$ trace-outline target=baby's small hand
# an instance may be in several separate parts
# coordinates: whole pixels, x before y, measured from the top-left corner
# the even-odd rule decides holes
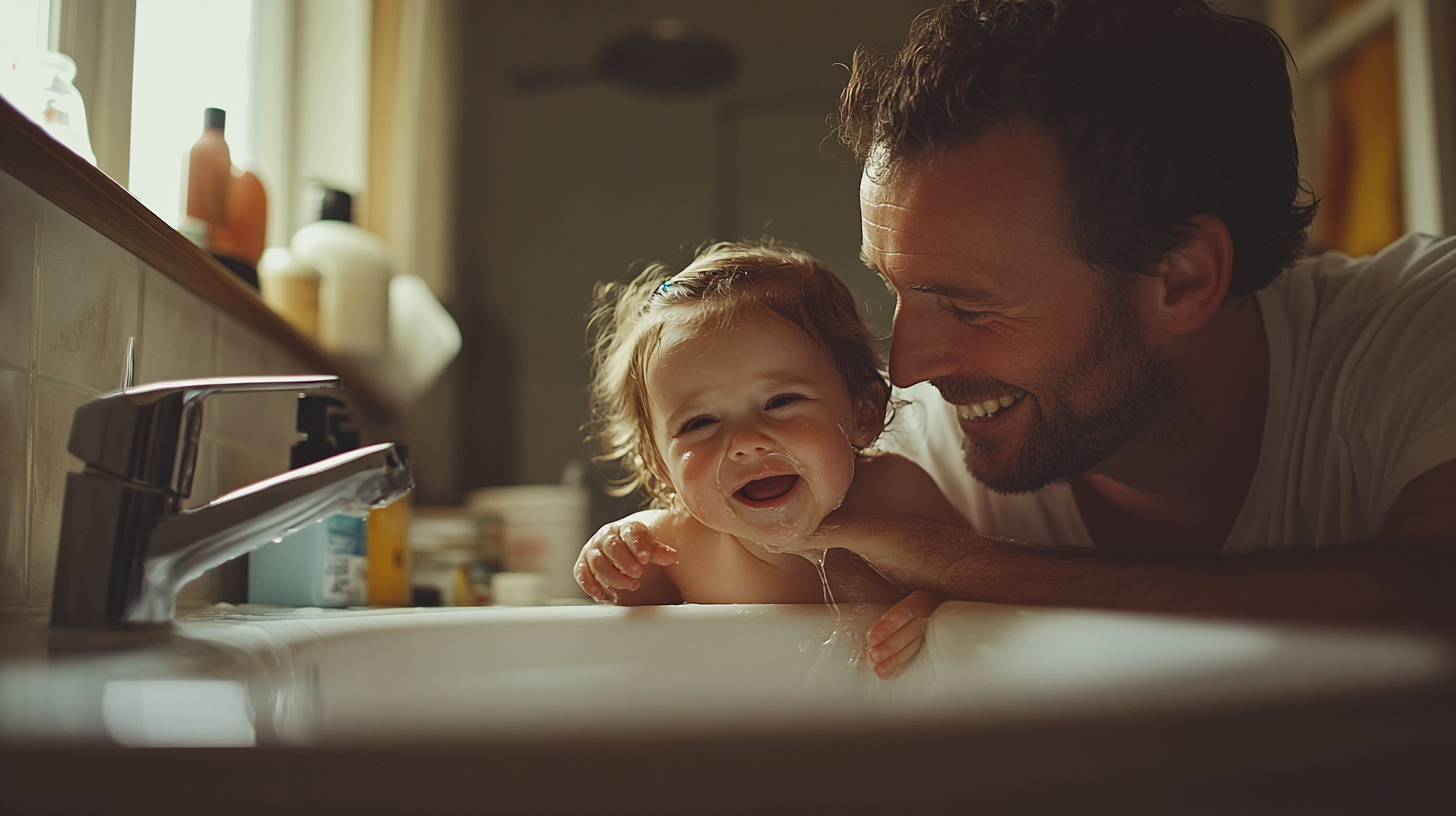
[[[866,634],[866,652],[878,677],[887,678],[909,663],[921,647],[931,614],[941,601],[936,595],[923,590],[916,590],[894,605]]]
[[[675,549],[658,541],[644,524],[638,521],[621,520],[604,525],[584,546],[575,565],[574,574],[579,585],[593,598],[599,601],[616,600],[617,591],[635,591],[641,587],[640,579],[649,564],[668,565],[678,563],[678,554]]]

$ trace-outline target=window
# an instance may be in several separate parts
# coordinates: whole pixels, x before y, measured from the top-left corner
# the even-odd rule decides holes
[[[1293,76],[1303,175],[1327,201],[1310,237],[1314,249],[1337,248],[1358,254],[1371,251],[1405,232],[1419,231],[1437,235],[1450,234],[1456,222],[1456,164],[1450,156],[1455,135],[1452,114],[1450,11],[1445,4],[1431,0],[1271,0],[1271,22],[1290,45],[1298,71]]]
[[[183,156],[201,133],[204,108],[215,107],[226,111],[226,136],[234,166],[250,170],[256,155],[256,96],[253,79],[256,74],[255,4],[250,0],[137,0],[133,70],[129,175],[131,193],[168,224],[178,224]]]
[[[9,64],[18,53],[47,48],[49,38],[50,0],[0,0],[0,63]]]

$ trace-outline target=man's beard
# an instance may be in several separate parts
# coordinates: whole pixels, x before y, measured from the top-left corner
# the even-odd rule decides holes
[[[1023,403],[1031,414],[1023,445],[1001,468],[991,468],[995,445],[968,436],[963,443],[964,458],[971,474],[994,491],[1007,494],[1031,492],[1092,470],[1136,437],[1151,429],[1173,407],[1176,388],[1176,369],[1142,338],[1128,286],[1104,292],[1098,318],[1086,343],[1071,362],[1050,372],[1041,383],[1029,384]],[[948,377],[932,381],[949,403],[964,404],[1009,393],[1012,386],[990,378]]]

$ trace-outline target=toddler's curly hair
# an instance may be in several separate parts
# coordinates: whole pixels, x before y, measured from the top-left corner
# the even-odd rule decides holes
[[[697,333],[717,331],[744,314],[785,320],[824,345],[846,385],[857,415],[874,415],[881,426],[870,429],[872,438],[882,430],[889,394],[881,352],[849,289],[838,277],[807,253],[768,241],[716,243],[701,251],[687,267],[675,274],[662,264],[651,264],[630,283],[599,283],[587,327],[593,356],[589,441],[601,451],[592,460],[616,469],[620,474],[608,481],[608,493],[622,497],[641,489],[651,507],[666,508],[673,502],[674,490],[654,439],[646,379],[668,324]]]

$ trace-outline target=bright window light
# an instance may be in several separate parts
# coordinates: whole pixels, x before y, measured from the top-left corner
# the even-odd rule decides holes
[[[0,68],[10,71],[10,65],[17,55],[30,51],[44,51],[51,28],[51,0],[0,0]]]
[[[254,2],[250,0],[137,0],[129,179],[131,193],[167,223],[179,224],[183,157],[201,134],[205,107],[218,107],[227,112],[225,133],[234,166],[247,169],[253,163],[255,108],[254,92],[255,52],[253,45]]]
[[[7,68],[15,56],[28,51],[41,50],[47,48],[50,10],[50,0],[0,0],[0,64]]]

